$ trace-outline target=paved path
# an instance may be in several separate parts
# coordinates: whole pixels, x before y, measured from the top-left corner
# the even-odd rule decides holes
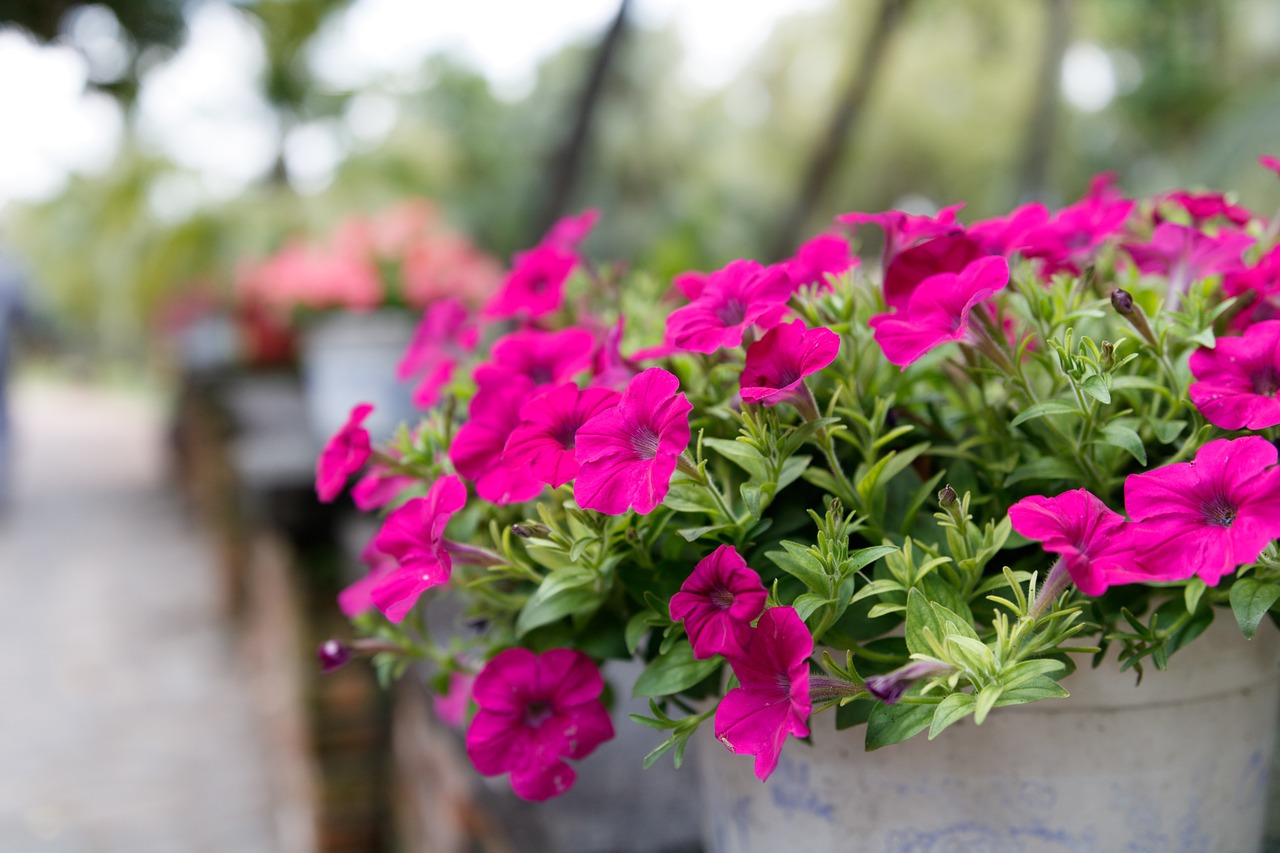
[[[19,383],[14,404],[17,462],[14,505],[0,525],[0,677],[0,851],[118,851],[132,853],[253,853],[276,850],[258,721],[230,633],[218,617],[216,576],[211,554],[165,480],[161,407],[140,396],[44,381]]]

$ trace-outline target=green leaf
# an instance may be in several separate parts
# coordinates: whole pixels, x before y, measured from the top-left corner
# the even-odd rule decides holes
[[[717,513],[718,509],[713,499],[705,487],[695,483],[685,482],[678,482],[672,484],[667,494],[662,501],[662,505],[678,512],[704,512],[713,514]]]
[[[721,530],[729,525],[712,525],[700,527],[680,529],[676,531],[679,535],[687,541],[692,542],[711,532]]]
[[[932,740],[945,729],[954,723],[973,713],[976,707],[976,703],[972,695],[958,692],[949,695],[940,702],[933,713],[928,739]]]
[[[596,589],[594,576],[590,572],[567,570],[549,574],[521,611],[516,624],[516,636],[522,636],[535,628],[549,624],[571,614],[588,613],[596,609],[603,600],[602,594]]]
[[[873,709],[878,706],[878,703],[864,698],[860,698],[837,706],[836,711],[836,730],[842,730],[866,723]]]
[[[1152,431],[1159,442],[1163,444],[1172,444],[1182,432],[1186,426],[1186,421],[1173,421],[1151,420]]]
[[[1104,404],[1111,404],[1111,394],[1105,379],[1100,375],[1094,374],[1087,377],[1080,386],[1082,391]]]
[[[1047,400],[1026,408],[1011,421],[1010,426],[1017,426],[1027,421],[1049,415],[1062,414],[1079,414],[1079,409],[1075,404],[1057,400]]]
[[[780,543],[785,550],[766,552],[765,556],[781,569],[801,581],[810,590],[820,592],[828,589],[828,579],[819,560],[807,551],[806,546],[790,541],[784,541]]]
[[[995,703],[996,707],[1024,704],[1051,698],[1065,698],[1070,694],[1059,683],[1046,675],[1032,677],[1018,686],[1005,689]]]
[[[1004,688],[997,684],[991,684],[980,690],[975,698],[975,706],[974,710],[975,724],[980,725],[984,722],[989,711],[993,708],[1003,692]]]
[[[888,554],[897,552],[899,549],[895,546],[879,545],[881,546],[872,546],[856,550],[850,553],[849,558],[844,565],[845,569],[850,572],[859,570]]]
[[[624,630],[624,636],[628,652],[632,655],[636,654],[640,642],[644,635],[651,626],[657,614],[649,610],[642,610],[629,619]]]
[[[822,606],[833,603],[831,600],[819,594],[811,593],[806,593],[797,597],[792,605],[801,620],[807,620],[812,613]]]
[[[632,694],[637,697],[671,695],[694,686],[717,670],[723,660],[718,656],[705,660],[694,660],[692,648],[688,641],[683,640],[676,643],[668,653],[654,659],[637,678]]]
[[[1280,584],[1260,581],[1247,577],[1236,580],[1229,592],[1230,602],[1237,621],[1243,634],[1249,639],[1253,638],[1262,619],[1280,597]]]
[[[935,651],[926,638],[925,631],[929,631],[939,642],[946,634],[943,622],[924,594],[914,588],[908,591],[906,610],[905,637],[909,651],[913,654],[923,654],[934,655]]]
[[[807,455],[798,455],[787,458],[783,464],[777,480],[776,490],[780,491],[802,476],[809,465],[812,457]]]
[[[872,751],[888,745],[903,741],[917,734],[929,725],[936,708],[931,704],[905,704],[885,705],[881,703],[873,708],[868,718],[865,745],[867,751]]]
[[[1080,477],[1078,469],[1070,460],[1060,457],[1043,457],[1026,464],[1019,465],[1017,469],[1003,481],[1005,485],[1011,485],[1028,480],[1078,480]]]
[[[1184,601],[1187,612],[1194,612],[1197,608],[1200,601],[1204,593],[1208,589],[1207,585],[1202,578],[1195,576],[1188,580],[1184,589]]]
[[[755,447],[745,441],[707,438],[702,441],[704,446],[712,448],[722,456],[732,461],[741,467],[757,481],[764,482],[769,480],[767,461]]]
[[[1100,431],[1103,442],[1118,447],[1128,452],[1141,464],[1145,466],[1148,462],[1144,443],[1136,431],[1128,427],[1114,423],[1108,423]]]

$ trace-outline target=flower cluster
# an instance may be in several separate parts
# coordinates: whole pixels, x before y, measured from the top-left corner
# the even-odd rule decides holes
[[[759,778],[771,775],[789,738],[807,736],[811,713],[831,708],[841,729],[865,722],[869,749],[1035,699],[1062,697],[1066,652],[1107,645],[1126,667],[1159,666],[1224,610],[1251,636],[1280,599],[1280,255],[1274,226],[1220,194],[1180,192],[1134,201],[1103,175],[1080,201],[1055,211],[1034,203],[993,219],[964,224],[958,204],[931,215],[851,212],[776,265],[745,259],[664,282],[595,265],[583,251],[597,217],[593,211],[562,221],[536,246],[515,256],[511,271],[483,304],[441,300],[427,312],[401,372],[419,376],[424,418],[386,446],[370,448],[359,407],[319,458],[316,489],[329,501],[363,468],[352,497],[360,510],[383,512],[382,526],[365,551],[370,573],[340,598],[379,666],[396,670],[415,657],[434,661],[478,771],[508,775],[518,796],[545,800],[573,784],[572,766],[613,734],[598,665],[611,658],[640,658],[646,667],[630,691],[651,701],[650,725],[677,759],[703,722],[730,751],[752,755]],[[480,630],[442,648],[425,628],[423,598],[449,595]],[[855,250],[872,233],[884,250],[860,262]],[[326,650],[327,665],[346,660],[340,649]]]

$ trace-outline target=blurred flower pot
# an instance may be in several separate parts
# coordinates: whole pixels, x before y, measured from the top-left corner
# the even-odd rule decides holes
[[[1244,640],[1229,615],[1222,614],[1201,638],[1172,657],[1167,672],[1148,666],[1140,684],[1111,665],[1092,670],[1086,657],[1064,683],[1072,698],[997,709],[980,728],[966,720],[951,727],[930,744],[925,735],[866,754],[862,728],[836,733],[833,713],[813,717],[813,744],[787,744],[776,772],[763,784],[753,776],[751,757],[730,754],[705,728],[697,737],[705,805],[704,832],[708,851],[826,851],[838,849],[924,853],[959,850],[990,851],[1259,851],[1266,817],[1269,770],[1280,703],[1280,633],[1264,624],[1253,641]]]
[[[301,351],[301,374],[310,428],[318,443],[325,441],[345,423],[354,405],[368,402],[375,408],[364,424],[373,440],[382,441],[390,437],[399,423],[415,421],[410,388],[396,380],[396,366],[413,334],[416,319],[407,311],[384,309],[364,313],[348,312],[330,313],[317,318],[303,331]]]

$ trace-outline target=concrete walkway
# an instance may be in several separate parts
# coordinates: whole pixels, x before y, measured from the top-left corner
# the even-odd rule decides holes
[[[196,851],[252,853],[277,850],[259,721],[228,626],[218,617],[217,579],[211,554],[165,478],[162,407],[139,395],[50,382],[19,382],[13,402],[17,472],[14,504],[0,522],[0,680],[6,694],[0,702],[0,851],[117,851],[133,853]]]

